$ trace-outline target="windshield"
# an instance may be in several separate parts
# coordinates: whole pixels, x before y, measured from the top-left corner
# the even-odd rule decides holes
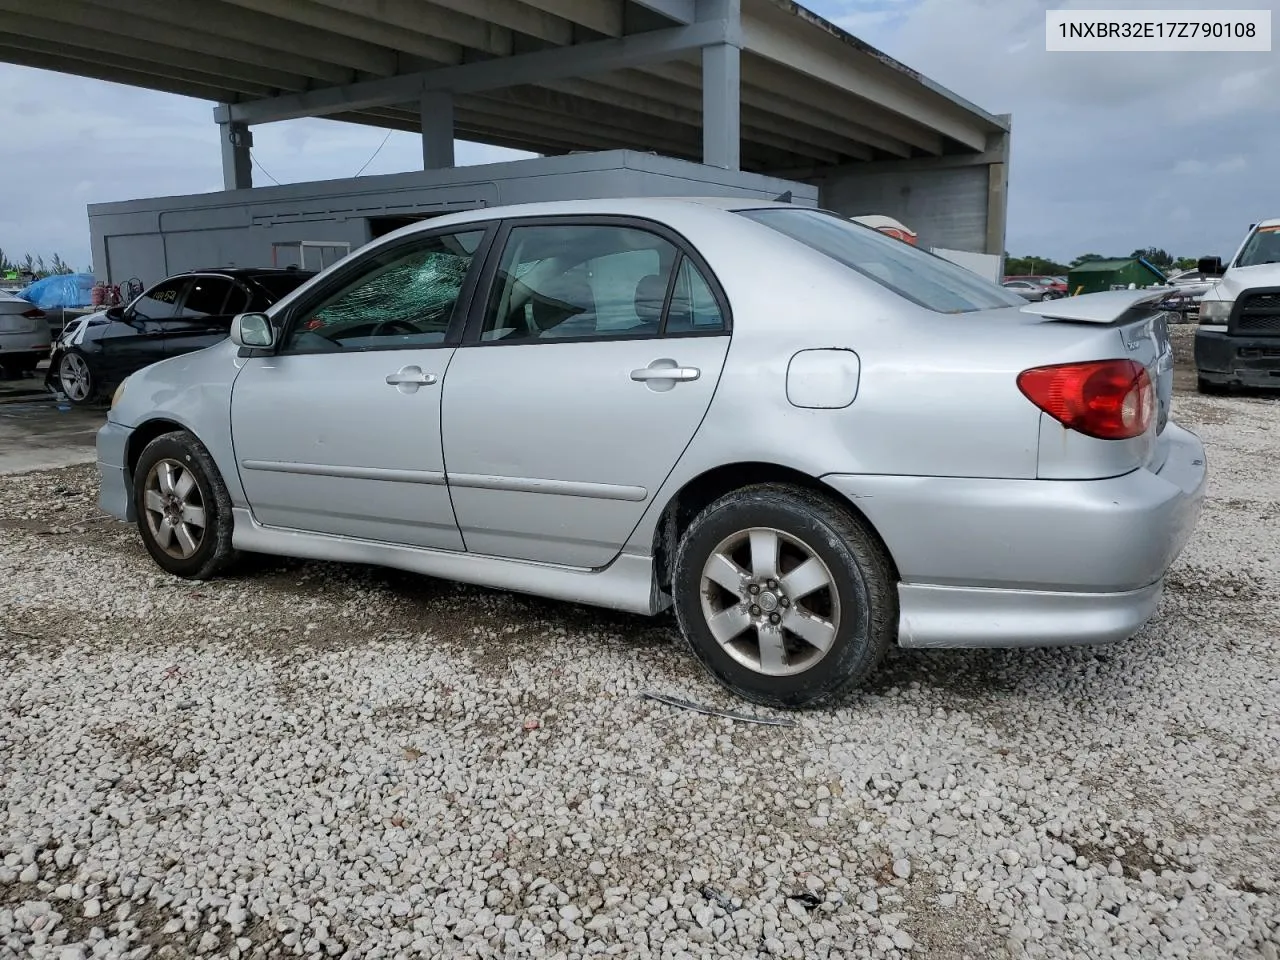
[[[1280,225],[1260,226],[1246,243],[1236,261],[1235,266],[1240,267],[1258,266],[1263,264],[1280,263]]]
[[[911,245],[826,211],[796,208],[770,208],[738,211],[743,216],[770,227],[826,255],[900,295],[928,309],[944,313],[963,313],[1021,305],[1024,299],[966,269]]]

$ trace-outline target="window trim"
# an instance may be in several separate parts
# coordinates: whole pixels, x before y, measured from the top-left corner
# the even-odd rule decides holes
[[[724,288],[705,260],[688,239],[667,224],[649,218],[629,215],[589,214],[564,214],[505,218],[498,224],[479,283],[474,292],[459,347],[511,347],[524,345],[602,342],[652,342],[656,340],[732,336],[732,315]],[[603,334],[511,340],[482,340],[481,336],[489,302],[494,292],[499,268],[513,228],[544,226],[612,226],[645,231],[671,243],[676,250],[657,335],[633,337]],[[678,269],[684,258],[688,258],[702,274],[721,313],[723,328],[716,331],[694,331],[667,333],[665,329]]]
[[[460,341],[482,271],[489,258],[498,220],[480,220],[422,230],[370,248],[336,263],[333,273],[309,292],[272,317],[279,330],[277,345],[267,349],[242,348],[239,355],[243,357],[264,356],[334,356],[344,354],[433,349],[457,346]],[[432,239],[453,234],[483,232],[452,311],[444,339],[438,342],[413,344],[397,343],[348,351],[321,352],[284,349],[284,345],[298,323],[299,317],[365,273],[368,262],[377,257],[407,251]]]

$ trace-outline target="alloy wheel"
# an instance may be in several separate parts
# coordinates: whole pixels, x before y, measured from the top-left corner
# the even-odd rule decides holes
[[[71,353],[64,356],[59,365],[59,378],[63,391],[69,399],[76,401],[82,401],[88,398],[91,382],[91,374],[87,363],[79,354]]]
[[[778,529],[754,526],[725,538],[709,555],[703,567],[700,590],[702,612],[712,636],[734,660],[753,671],[770,676],[789,676],[811,669],[831,649],[840,627],[840,606],[834,578],[826,563],[803,541]]]
[[[151,467],[144,486],[144,507],[148,528],[157,546],[172,558],[184,560],[190,558],[199,550],[205,534],[206,518],[204,502],[193,472],[179,461],[162,458]]]

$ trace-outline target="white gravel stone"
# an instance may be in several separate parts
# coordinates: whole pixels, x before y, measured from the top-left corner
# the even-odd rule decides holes
[[[130,528],[96,515],[92,466],[0,479],[0,960],[322,957],[473,956],[634,957],[640,960],[757,956],[862,960],[913,957],[1280,959],[1280,825],[1272,814],[1280,771],[1280,702],[1275,645],[1280,629],[1280,404],[1261,399],[1177,394],[1177,417],[1205,438],[1212,473],[1204,519],[1170,577],[1158,616],[1132,639],[1103,649],[890,652],[877,680],[841,704],[797,715],[797,729],[753,726],[658,705],[637,695],[653,688],[732,710],[745,708],[704,678],[662,618],[650,621],[361,567],[267,559],[223,579],[197,584],[158,573]]]

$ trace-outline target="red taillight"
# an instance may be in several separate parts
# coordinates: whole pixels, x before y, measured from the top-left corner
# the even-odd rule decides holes
[[[1017,379],[1018,388],[1039,408],[1069,428],[1092,437],[1111,440],[1130,439],[1144,434],[1151,424],[1155,413],[1155,391],[1145,366],[1125,358],[1092,362],[1061,364],[1034,368],[1022,372]]]
[[[21,316],[28,319],[44,319],[46,316],[45,312],[39,309],[34,307],[22,313]]]

